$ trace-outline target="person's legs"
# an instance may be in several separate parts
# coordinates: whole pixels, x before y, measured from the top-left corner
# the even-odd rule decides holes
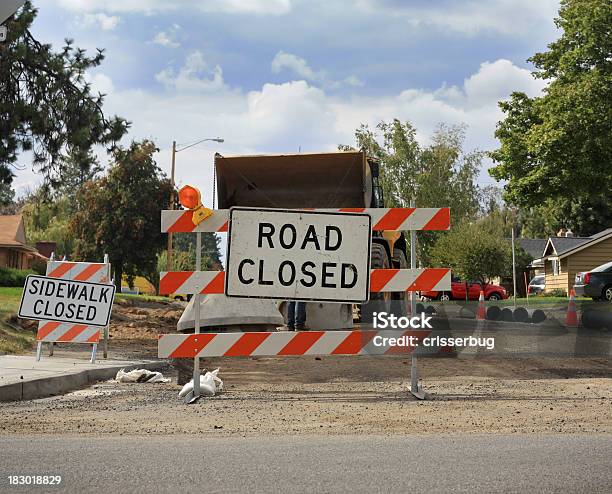
[[[295,314],[296,302],[292,301],[290,301],[289,303],[288,301],[287,314],[287,327],[290,329],[295,329]]]
[[[306,302],[296,302],[295,329],[304,329],[306,320]]]

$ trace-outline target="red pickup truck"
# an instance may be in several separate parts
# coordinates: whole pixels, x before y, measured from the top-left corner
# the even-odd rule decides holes
[[[499,285],[491,284],[487,284],[483,290],[482,286],[480,282],[472,281],[467,283],[456,278],[453,278],[451,284],[451,292],[439,292],[435,291],[423,292],[420,294],[422,299],[447,301],[450,300],[466,300],[466,288],[469,300],[479,300],[480,290],[484,291],[484,296],[486,300],[498,300],[507,299],[508,295],[505,289]]]

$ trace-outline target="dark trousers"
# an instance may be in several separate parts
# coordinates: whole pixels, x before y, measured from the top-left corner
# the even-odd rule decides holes
[[[301,329],[304,328],[306,320],[306,307],[305,302],[300,302],[290,301],[288,304],[288,327]]]

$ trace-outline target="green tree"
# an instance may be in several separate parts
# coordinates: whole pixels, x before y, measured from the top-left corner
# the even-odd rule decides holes
[[[161,235],[160,210],[167,208],[172,187],[153,159],[153,154],[158,150],[152,141],[133,142],[128,149],[116,148],[113,153],[114,162],[109,169],[107,175],[84,184],[77,196],[77,211],[72,218],[71,227],[75,237],[75,257],[84,260],[99,260],[107,252],[112,264],[115,282],[120,287],[122,275],[126,274],[129,280],[138,275],[153,277],[152,273],[157,272],[157,257],[164,247],[165,235]]]
[[[59,258],[64,256],[71,257],[74,247],[74,236],[70,227],[71,217],[73,210],[72,201],[66,196],[59,196],[52,200],[48,200],[45,190],[39,189],[25,198],[21,210],[27,235],[28,242],[33,245],[38,241],[52,241],[56,243],[55,255]]]
[[[511,272],[511,252],[509,257],[508,242],[488,225],[466,222],[456,226],[448,233],[439,237],[431,251],[431,261],[434,266],[450,267],[453,274],[465,281],[478,280],[485,286],[495,277],[508,275],[508,265]]]
[[[416,139],[416,129],[408,122],[402,122],[396,119],[389,123],[383,122],[379,123],[374,131],[364,124],[355,132],[356,146],[381,162],[381,182],[387,207],[408,207],[412,198],[418,207],[451,207],[451,224],[455,225],[463,221],[471,221],[478,216],[479,210],[480,190],[476,181],[484,154],[478,151],[464,152],[465,127],[441,125],[437,128],[428,146],[420,146]],[[422,264],[428,264],[428,251],[442,233],[438,232],[419,232],[418,256]],[[345,150],[354,149],[350,146],[342,145],[340,149]]]
[[[612,3],[608,0],[562,0],[556,24],[562,31],[561,37],[548,46],[548,51],[536,54],[528,60],[536,66],[535,77],[550,81],[541,97],[530,98],[524,93],[513,93],[510,100],[499,104],[505,115],[504,120],[498,123],[495,134],[502,146],[490,154],[497,165],[489,171],[496,179],[509,181],[505,187],[506,197],[511,203],[534,208],[546,202],[556,210],[555,217],[577,233],[590,234],[609,226],[612,203],[612,72]]]
[[[94,145],[104,145],[110,150],[126,132],[129,125],[125,120],[117,117],[108,118],[103,111],[104,94],[93,95],[85,76],[87,71],[100,65],[104,58],[103,50],[98,50],[94,56],[88,57],[84,50],[74,47],[72,40],[68,40],[60,52],[53,52],[50,44],[44,44],[35,39],[30,30],[38,12],[28,0],[21,10],[7,22],[8,38],[5,43],[0,43],[0,184],[10,185],[14,176],[10,166],[16,162],[18,154],[23,151],[32,151],[34,169],[42,175],[47,185],[54,188],[62,184],[65,167],[64,158],[69,155],[86,155]]]

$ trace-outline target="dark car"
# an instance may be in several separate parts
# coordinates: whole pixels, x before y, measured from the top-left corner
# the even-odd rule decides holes
[[[612,303],[612,261],[597,267],[588,272],[579,273],[576,275],[574,288],[577,296],[584,296],[591,297],[595,300],[604,300]]]

